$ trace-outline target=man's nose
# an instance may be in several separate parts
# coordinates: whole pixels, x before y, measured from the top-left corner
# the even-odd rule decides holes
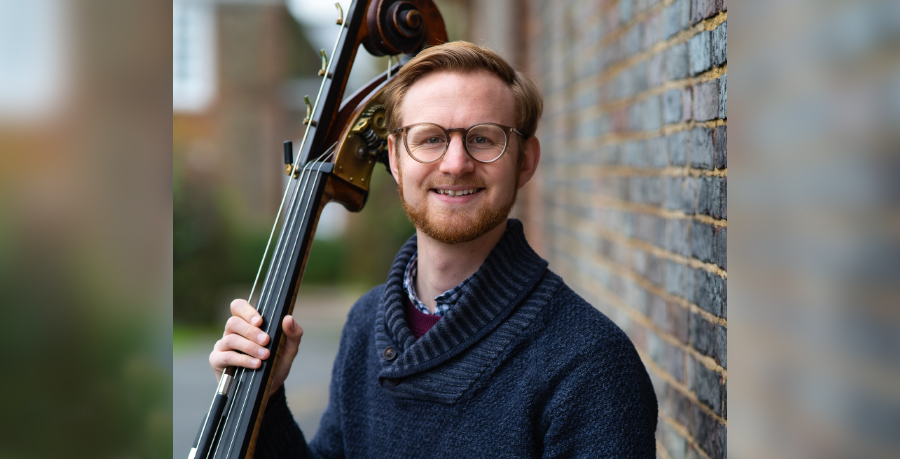
[[[455,133],[450,135],[450,142],[447,150],[440,162],[440,171],[452,175],[464,175],[473,172],[475,168],[475,161],[470,157],[465,149],[464,143],[464,139],[461,133]]]

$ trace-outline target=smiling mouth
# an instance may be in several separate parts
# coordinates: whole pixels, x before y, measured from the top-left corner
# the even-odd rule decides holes
[[[484,188],[471,188],[473,189],[458,190],[436,189],[432,189],[435,193],[450,196],[452,197],[463,196],[475,193],[483,189]]]

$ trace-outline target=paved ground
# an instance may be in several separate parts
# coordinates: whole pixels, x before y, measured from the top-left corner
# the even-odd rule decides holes
[[[307,438],[312,438],[328,400],[328,388],[332,364],[338,348],[340,332],[350,307],[359,294],[351,292],[347,293],[322,292],[299,296],[294,311],[294,316],[304,329],[304,335],[297,358],[285,385],[288,402],[297,421]],[[181,347],[175,353],[173,363],[173,458],[186,458],[203,417],[208,409],[215,391],[215,379],[208,363],[208,355],[217,337],[212,336]]]

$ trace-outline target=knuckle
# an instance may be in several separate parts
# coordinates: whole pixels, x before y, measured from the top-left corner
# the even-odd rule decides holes
[[[238,317],[236,316],[232,316],[227,320],[226,325],[226,331],[236,331],[240,325],[243,321]]]
[[[240,349],[241,339],[238,335],[232,334],[222,339],[224,340],[226,349],[233,350]]]
[[[243,330],[242,335],[251,340],[255,341],[260,331],[259,329],[245,322],[243,326],[242,325]]]
[[[229,350],[232,348],[231,343],[230,334],[229,336],[224,337],[218,341],[216,341],[216,345],[215,349],[219,352],[224,352]]]
[[[235,352],[227,352],[225,361],[231,366],[245,366],[241,355]]]
[[[236,350],[241,350],[245,347],[243,344],[244,340],[240,336],[236,335],[229,335],[225,341],[225,350],[231,351]]]
[[[251,355],[255,356],[260,348],[260,347],[249,341],[245,341],[243,344],[242,349],[247,355]]]
[[[256,366],[253,362],[253,358],[249,356],[245,355],[239,355],[238,358],[240,363],[238,364],[240,365],[247,368],[255,368]]]

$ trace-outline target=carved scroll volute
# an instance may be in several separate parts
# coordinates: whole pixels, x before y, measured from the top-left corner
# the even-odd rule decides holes
[[[374,167],[377,162],[387,163],[386,139],[387,133],[381,96],[386,83],[382,80],[376,80],[368,87],[362,89],[346,100],[336,117],[336,122],[343,126],[339,136],[330,133],[329,138],[337,143],[333,172],[326,192],[332,201],[342,203],[349,211],[359,211],[365,203]],[[372,54],[378,56],[416,53],[424,47],[437,45],[447,42],[446,28],[439,11],[431,0],[371,0],[357,39]]]
[[[443,19],[435,4],[430,0],[372,0],[369,5],[366,17],[367,36],[362,42],[368,52],[376,56],[407,54],[415,53],[424,47],[445,43],[448,39]]]

